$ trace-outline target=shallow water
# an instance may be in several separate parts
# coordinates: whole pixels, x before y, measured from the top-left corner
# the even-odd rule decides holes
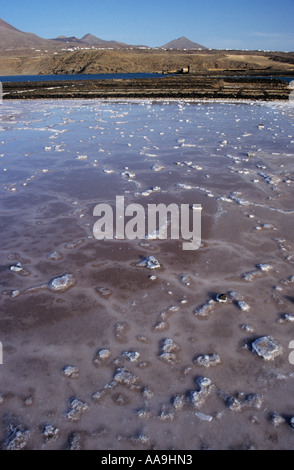
[[[290,103],[192,101],[50,100],[4,103],[0,110],[0,208],[1,230],[0,289],[1,295],[0,340],[3,346],[3,363],[0,367],[0,439],[4,448],[12,444],[9,429],[20,429],[24,434],[22,445],[29,449],[62,449],[75,444],[84,449],[293,449],[294,433],[290,421],[294,413],[294,367],[289,360],[289,342],[294,339],[293,323],[284,314],[294,314],[294,209],[293,205],[294,111]],[[183,252],[181,240],[96,240],[93,236],[93,209],[98,202],[114,205],[116,195],[123,195],[126,203],[202,204],[202,244],[199,250]],[[262,336],[271,336],[283,349],[281,354],[269,361],[255,354],[251,342]],[[146,256],[155,256],[161,266],[153,271],[136,265]],[[221,361],[206,367],[194,359],[205,354],[217,354]],[[202,395],[197,379],[201,376],[209,378],[213,385]],[[55,427],[56,433],[46,440],[44,428],[47,423]],[[79,371],[72,376],[62,373],[67,365],[75,366]],[[217,293],[228,293],[228,301],[222,304],[215,301]],[[281,418],[279,426],[271,417],[275,412]],[[73,397],[86,404],[70,403]],[[52,282],[66,274],[72,277]]]
[[[162,75],[158,73],[110,73],[108,74],[65,74],[33,75],[22,75],[0,76],[0,80],[2,83],[15,82],[32,82],[72,80],[77,81],[84,80],[119,79],[128,79],[151,78],[157,78]]]

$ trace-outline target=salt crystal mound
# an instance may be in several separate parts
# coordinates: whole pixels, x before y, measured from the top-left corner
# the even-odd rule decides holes
[[[59,436],[60,432],[58,428],[55,427],[51,424],[46,424],[44,427],[43,431],[43,435],[45,439],[46,442],[56,440]]]
[[[17,263],[14,265],[10,266],[10,271],[15,272],[17,272],[18,273],[23,271],[23,267],[22,267],[21,263]]]
[[[71,379],[75,379],[79,378],[80,372],[78,368],[79,367],[73,366],[67,365],[69,366],[65,366],[62,370],[62,375],[66,377]]]
[[[61,276],[54,278],[50,281],[48,285],[51,291],[56,292],[64,292],[75,285],[76,283],[76,278],[71,274],[65,274]]]
[[[140,356],[140,353],[137,351],[124,351],[123,353],[122,351],[122,356],[126,359],[131,362],[133,362],[137,361]]]
[[[264,400],[263,396],[259,394],[251,393],[247,394],[243,392],[238,392],[235,396],[231,395],[227,395],[227,394],[219,390],[219,396],[224,399],[225,405],[232,411],[236,412],[240,412],[245,410],[249,408],[257,409],[257,410],[261,408],[263,404]]]
[[[175,354],[179,351],[180,347],[170,338],[167,338],[161,341],[159,359],[168,364],[174,364],[178,362],[177,354]]]
[[[194,359],[194,364],[200,366],[209,367],[214,366],[218,364],[220,364],[221,361],[219,355],[214,353],[212,354],[206,354],[198,356]]]
[[[71,421],[75,422],[79,421],[83,413],[87,412],[89,410],[89,406],[84,402],[80,400],[77,398],[73,398],[70,402],[70,407],[66,414],[67,419]]]
[[[9,435],[7,439],[2,443],[2,449],[5,450],[21,450],[26,448],[29,442],[29,440],[31,436],[31,432],[23,426],[21,425],[17,425],[12,422],[12,423],[9,424]]]
[[[116,383],[124,386],[131,390],[140,390],[139,379],[136,375],[124,368],[118,368],[115,372],[114,376],[114,380]]]
[[[252,351],[254,352],[259,356],[266,360],[272,360],[279,356],[283,353],[283,348],[270,336],[265,336],[257,339],[252,343],[251,348],[252,346]]]
[[[108,349],[101,349],[99,350],[98,350],[95,357],[93,361],[96,366],[99,366],[105,362],[109,359],[111,355],[111,351]]]
[[[59,251],[52,251],[52,252],[48,254],[47,258],[50,260],[57,261],[61,260],[63,257],[62,253]]]
[[[215,387],[214,386],[209,378],[200,376],[196,380],[197,390],[190,390],[188,394],[188,398],[193,407],[198,408],[202,406],[205,402],[209,395],[211,395],[211,394]]]

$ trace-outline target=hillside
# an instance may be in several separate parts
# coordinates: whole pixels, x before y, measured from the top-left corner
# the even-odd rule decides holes
[[[0,20],[0,51],[1,55],[8,55],[16,51],[20,55],[25,55],[37,49],[37,52],[41,52],[48,51],[52,52],[75,48],[79,49],[95,47],[112,48],[143,47],[141,46],[130,46],[124,43],[112,40],[108,41],[99,38],[89,33],[85,35],[80,39],[74,36],[70,37],[62,35],[52,39],[44,39],[32,33],[23,32],[1,19]]]
[[[106,73],[135,73],[173,71],[189,66],[191,74],[251,74],[265,75],[274,74],[289,74],[294,73],[294,53],[268,53],[254,52],[242,53],[234,51],[196,51],[192,52],[147,50],[82,50],[70,52],[50,53],[44,54],[38,53],[35,57],[31,55],[25,56],[0,57],[0,75],[51,74],[74,74],[85,73],[89,74]]]
[[[48,40],[43,39],[33,33],[29,33],[23,32],[19,30],[11,25],[0,19],[0,51],[12,51],[20,48],[23,49],[29,49],[33,47],[40,47],[47,48]]]
[[[171,49],[176,50],[202,50],[207,49],[206,47],[199,44],[190,40],[183,36],[168,43],[163,46],[160,47],[163,49],[167,49],[167,50]]]

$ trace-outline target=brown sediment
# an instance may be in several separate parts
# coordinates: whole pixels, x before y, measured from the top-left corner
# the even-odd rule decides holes
[[[287,100],[291,91],[285,81],[278,79],[235,77],[224,77],[196,76],[192,74],[144,79],[81,80],[75,81],[67,81],[13,82],[3,83],[4,99],[51,99],[78,98],[82,99],[101,98],[157,98],[166,99],[171,98],[175,99],[188,98],[194,99],[198,98],[207,99],[243,99],[266,100]]]

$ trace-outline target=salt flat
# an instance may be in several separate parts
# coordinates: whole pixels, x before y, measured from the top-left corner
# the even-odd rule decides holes
[[[41,100],[4,102],[0,110],[0,196],[1,242],[0,277],[1,289],[0,340],[3,346],[3,362],[0,366],[0,439],[4,448],[53,449],[75,448],[92,449],[289,449],[293,447],[294,432],[291,419],[294,415],[293,376],[289,344],[294,338],[292,317],[294,312],[294,214],[293,201],[294,115],[292,102],[169,100],[94,100]],[[93,235],[93,209],[99,202],[114,206],[116,196],[124,196],[125,204],[198,204],[202,206],[202,242],[199,250],[183,251],[181,240],[116,240],[97,240]],[[153,256],[160,264],[152,271],[140,260]]]

